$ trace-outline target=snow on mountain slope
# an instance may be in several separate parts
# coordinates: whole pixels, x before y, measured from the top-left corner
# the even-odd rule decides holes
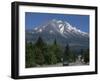
[[[88,37],[88,33],[84,32],[80,30],[75,27],[74,27],[70,24],[68,22],[54,19],[50,21],[44,25],[39,27],[34,28],[33,31],[37,32],[35,33],[40,32],[41,33],[47,31],[48,29],[50,33],[57,31],[58,32],[63,36],[66,37],[65,32],[67,34],[69,31],[69,34],[73,34],[74,36],[74,34],[81,35],[87,37]]]
[[[66,21],[58,20],[54,19],[52,20],[51,20],[47,22],[46,23],[34,28],[30,31],[26,30],[26,39],[29,41],[34,41],[39,37],[37,36],[42,36],[43,39],[45,39],[45,41],[49,42],[55,40],[53,39],[57,39],[58,42],[64,45],[65,45],[66,42],[70,43],[72,45],[78,44],[77,45],[79,44],[88,45],[89,41],[89,37],[88,33],[82,31],[73,26],[69,23]]]

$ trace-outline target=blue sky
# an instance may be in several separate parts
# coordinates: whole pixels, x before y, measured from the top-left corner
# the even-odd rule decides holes
[[[68,22],[73,26],[81,30],[82,31],[87,32],[88,34],[89,30],[89,16],[87,15],[79,15],[65,14],[58,14],[44,13],[40,13],[26,12],[25,15],[25,25],[26,29],[31,29],[35,27],[37,27],[42,24],[50,20],[54,19],[66,21]]]

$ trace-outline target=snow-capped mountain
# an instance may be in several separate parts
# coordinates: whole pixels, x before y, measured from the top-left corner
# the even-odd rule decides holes
[[[66,45],[66,43],[68,43],[73,46],[77,45],[82,46],[88,46],[89,41],[89,37],[88,33],[82,31],[73,26],[69,23],[65,21],[53,19],[53,20],[46,22],[47,23],[40,25],[42,26],[36,27],[30,30],[26,30],[26,40],[29,41],[33,42],[36,41],[36,40],[40,35],[45,41],[50,43],[54,41],[54,39],[56,39],[58,43],[62,45]]]

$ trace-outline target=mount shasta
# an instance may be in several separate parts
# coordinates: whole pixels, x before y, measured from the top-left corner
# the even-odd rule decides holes
[[[81,48],[79,49],[84,48],[89,48],[89,34],[78,29],[67,22],[65,21],[53,19],[49,21],[45,23],[44,23],[41,25],[37,27],[33,27],[33,29],[26,29],[25,31],[26,37],[26,41],[29,42],[33,42],[33,43],[37,40],[39,36],[42,37],[43,40],[48,43],[54,43],[52,42],[56,39],[58,44],[62,46],[66,46],[66,44],[68,44],[72,47],[77,48]]]

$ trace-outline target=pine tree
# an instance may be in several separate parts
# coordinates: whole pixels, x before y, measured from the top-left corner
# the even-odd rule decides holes
[[[52,47],[55,55],[57,59],[57,62],[61,62],[61,58],[62,52],[61,48],[57,43],[56,39],[55,38],[53,45],[53,47]]]
[[[36,65],[34,57],[33,44],[31,43],[26,43],[26,49],[25,62],[26,62],[25,65],[26,68],[31,67],[37,66]]]
[[[70,60],[70,54],[69,45],[67,44],[65,48],[65,49],[64,53],[63,58],[64,63],[65,61],[69,62]]]
[[[45,63],[48,64],[56,64],[57,63],[57,59],[55,53],[54,54],[54,49],[52,45],[48,45],[48,48],[46,53],[45,54]]]
[[[41,37],[39,37],[36,42],[35,45],[35,50],[34,48],[35,54],[34,52],[35,56],[35,60],[37,64],[42,65],[43,65],[45,61],[45,57],[44,56],[46,44],[45,43]]]
[[[69,62],[75,62],[77,58],[76,54],[71,51],[70,55],[71,61]]]
[[[37,48],[34,49],[35,51],[34,55],[35,53],[35,60],[36,64],[43,65],[44,63],[44,57],[42,53],[41,49]]]
[[[55,64],[59,62],[61,62],[61,54],[62,52],[58,44],[57,43],[56,39],[55,39],[52,45],[48,45],[47,47],[47,51],[45,55],[45,61],[46,59],[45,63],[48,64]]]
[[[84,57],[83,55],[84,61],[85,63],[89,63],[89,49],[87,49],[84,53]]]
[[[57,42],[55,38],[54,43],[54,45],[57,45]]]
[[[38,48],[43,48],[44,44],[45,44],[42,38],[39,36],[35,44],[35,46],[40,47]]]

